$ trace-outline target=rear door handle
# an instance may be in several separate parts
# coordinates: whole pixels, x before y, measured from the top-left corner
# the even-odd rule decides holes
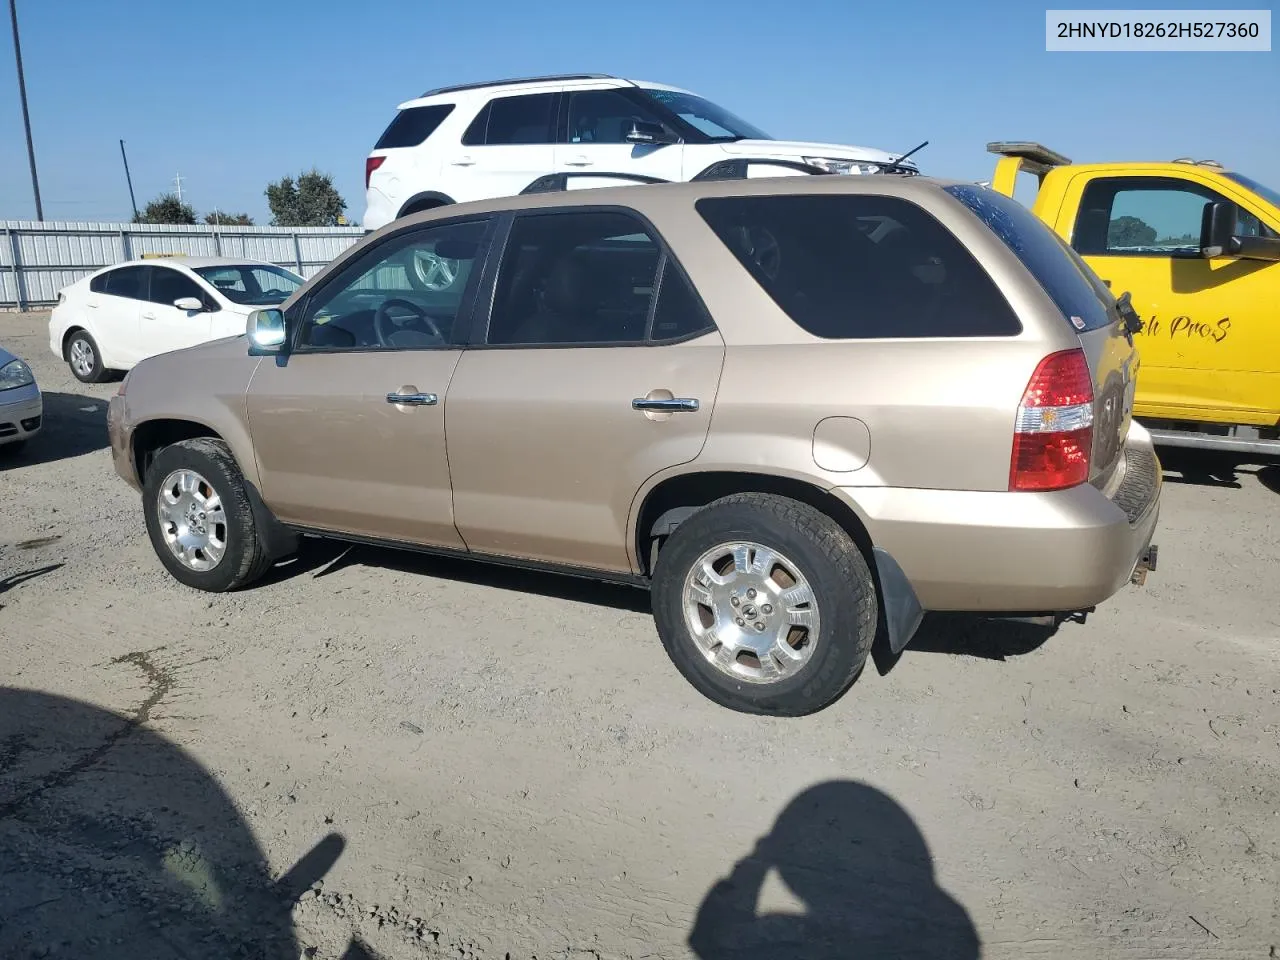
[[[632,400],[632,409],[642,411],[679,412],[695,412],[699,410],[701,404],[697,398],[677,398],[663,399],[637,398]]]
[[[385,402],[401,405],[436,405],[439,397],[433,393],[387,393]]]
[[[152,320],[156,320],[156,315],[153,313],[142,313],[142,319]]]
[[[452,163],[453,165],[460,166],[467,166],[474,165],[475,162],[472,157],[468,155],[457,157]]]
[[[575,166],[587,166],[592,165],[593,161],[586,157],[581,155],[565,161],[566,165]]]

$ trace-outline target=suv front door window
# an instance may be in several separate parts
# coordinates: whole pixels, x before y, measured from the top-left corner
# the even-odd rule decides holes
[[[490,240],[491,219],[471,219],[418,226],[386,238],[316,289],[288,319],[293,348],[284,362],[260,364],[247,398],[263,491],[281,520],[312,528],[442,547],[463,548],[454,524],[444,429],[444,400],[467,337],[471,306]]]
[[[1275,378],[1256,359],[1272,349],[1274,320],[1270,305],[1280,301],[1280,271],[1265,263],[1226,257],[1205,260],[1199,253],[1201,219],[1208,203],[1230,199],[1190,177],[1109,178],[1081,176],[1079,211],[1071,232],[1073,246],[1116,295],[1129,291],[1145,326],[1138,336],[1144,404],[1136,411],[1142,416],[1175,419],[1195,410],[1197,419],[1208,417],[1241,424],[1260,414],[1240,398],[1268,395],[1267,382]],[[1240,232],[1258,236],[1270,228],[1254,214],[1240,207]]]
[[[627,520],[634,493],[655,473],[698,456],[707,434],[724,353],[724,344],[676,261],[653,231],[628,211],[571,211],[518,215],[506,241],[484,344],[463,354],[450,387],[448,432],[456,524],[470,549],[555,563],[588,563],[623,573],[631,570]],[[696,401],[696,409],[673,412],[643,408],[646,402],[676,399]]]
[[[556,91],[494,97],[482,108],[463,133],[460,144],[444,157],[441,172],[441,190],[457,201],[462,201],[518,194],[533,181],[551,171],[554,160],[554,145],[560,93]]]
[[[632,144],[626,138],[636,122],[662,127],[674,139],[678,134],[663,122],[663,118],[643,98],[615,89],[570,91],[565,94],[567,101],[567,129],[565,141],[557,145],[555,151],[555,173],[592,173],[591,177],[580,178],[573,185],[610,186],[628,182],[594,176],[606,173],[630,174],[657,178],[674,182],[682,180],[683,144],[677,142],[662,144]]]

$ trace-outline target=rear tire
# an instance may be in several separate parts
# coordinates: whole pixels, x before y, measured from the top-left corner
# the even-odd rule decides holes
[[[71,373],[82,383],[99,383],[106,379],[108,372],[103,366],[100,351],[94,339],[87,331],[77,330],[67,342],[66,357]]]
[[[199,438],[178,442],[160,451],[151,463],[144,482],[143,503],[147,531],[158,558],[173,577],[189,587],[209,592],[224,592],[248,585],[261,577],[272,564],[259,535],[246,484],[227,445],[219,439]]]
[[[865,663],[875,638],[878,612],[874,579],[865,556],[843,528],[816,508],[782,497],[755,492],[727,496],[698,511],[678,526],[658,555],[652,587],[653,612],[659,635],[673,663],[695,688],[718,704],[740,712],[794,717],[815,713],[837,700],[853,683]]]

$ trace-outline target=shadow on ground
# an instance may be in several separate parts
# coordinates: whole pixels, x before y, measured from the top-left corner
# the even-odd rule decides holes
[[[1260,457],[1250,458],[1229,454],[1190,449],[1168,448],[1159,451],[1165,481],[1170,483],[1236,489],[1242,488],[1241,476],[1254,476],[1264,488],[1274,493],[1280,493],[1280,462],[1275,458]]]
[[[90,396],[52,392],[43,394],[44,409],[42,432],[14,451],[0,447],[0,469],[49,463],[103,450],[110,447],[106,424],[107,401]]]
[[[651,610],[649,594],[643,589],[582,578],[510,567],[474,559],[442,557],[389,548],[353,544],[316,538],[304,538],[297,559],[274,568],[270,575],[278,580],[308,572],[318,578],[330,576],[352,566],[364,565],[418,576],[439,578],[515,592],[532,594],[648,614]]]
[[[810,960],[899,960],[918,957],[933,960],[978,960],[980,939],[965,909],[937,884],[927,843],[908,813],[890,797],[865,783],[832,780],[804,791],[783,810],[770,832],[710,890],[701,905],[687,942],[700,960],[778,960],[783,957]],[[757,911],[758,900],[768,872],[773,871],[803,907],[803,913]]]
[[[0,943],[0,957],[64,957],[127,960],[178,956],[198,960],[251,957],[263,960],[297,960],[301,952],[291,924],[291,903],[327,873],[343,851],[344,839],[336,833],[324,837],[283,876],[273,881],[264,854],[227,793],[190,755],[144,725],[150,711],[167,693],[173,682],[142,653],[121,660],[141,669],[152,687],[149,697],[130,715],[121,716],[78,701],[32,691],[0,687]],[[371,955],[354,943],[345,954],[351,958]]]
[[[0,596],[14,589],[23,583],[55,571],[63,567],[63,563],[60,562],[34,568],[18,573],[0,578]],[[0,602],[0,609],[4,609],[4,604]]]

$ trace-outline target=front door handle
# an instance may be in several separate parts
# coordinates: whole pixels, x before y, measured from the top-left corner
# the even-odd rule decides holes
[[[397,392],[386,394],[386,402],[399,405],[436,405],[439,397],[433,393],[403,393]]]
[[[157,316],[153,313],[142,313],[142,319],[151,320],[155,320]]]
[[[452,163],[453,165],[460,166],[468,166],[473,165],[476,163],[470,155],[464,155],[456,158]]]
[[[581,155],[565,161],[566,165],[575,166],[587,166],[592,165],[593,161],[586,157]]]
[[[695,398],[637,398],[632,400],[632,409],[642,411],[675,412],[698,412],[701,403]]]

